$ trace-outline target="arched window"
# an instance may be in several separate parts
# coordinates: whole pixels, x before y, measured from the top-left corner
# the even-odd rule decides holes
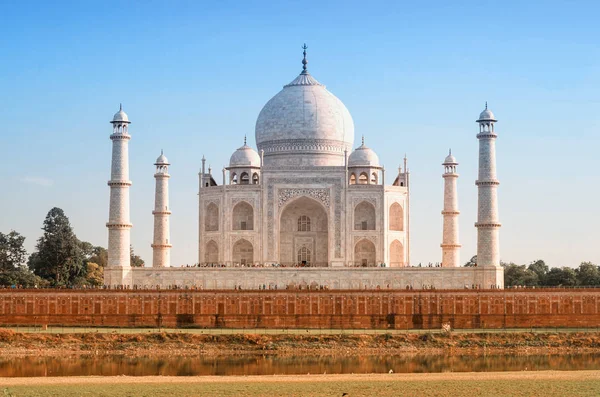
[[[253,263],[253,248],[252,244],[248,241],[244,239],[239,239],[234,245],[232,250],[233,256],[233,260],[234,264],[238,264],[245,265]]]
[[[242,201],[234,206],[232,213],[232,230],[253,230],[253,209],[251,205],[244,201]]]
[[[391,205],[389,213],[389,230],[396,231],[403,231],[404,222],[403,217],[403,210],[399,203],[395,203]]]
[[[362,239],[356,244],[355,249],[354,256],[355,266],[359,266],[363,267],[374,266],[376,259],[376,249],[374,243],[366,239]]]
[[[397,267],[404,266],[404,249],[402,243],[398,240],[394,240],[390,246],[390,267]]]
[[[298,231],[310,231],[311,229],[310,218],[307,216],[303,215],[298,218]]]
[[[356,184],[356,174],[352,173],[350,177],[350,182],[349,180],[350,185],[352,185]]]
[[[206,244],[205,255],[205,262],[209,264],[214,264],[218,263],[219,259],[218,258],[218,246],[217,244],[213,239]]]
[[[232,173],[231,176],[231,184],[238,184],[238,178],[236,173]]]
[[[206,207],[205,216],[205,231],[219,231],[219,209],[215,203],[211,203]]]
[[[368,177],[367,173],[364,172],[360,174],[359,179],[359,184],[368,184]]]
[[[378,177],[376,172],[374,172],[373,174],[372,172],[371,179],[371,184],[377,184],[378,182]]]
[[[376,230],[376,211],[374,205],[366,201],[363,201],[355,207],[354,214],[354,230]]]
[[[298,264],[309,265],[310,265],[311,261],[311,252],[308,248],[304,247],[303,247],[298,250],[298,256],[297,254],[298,260]]]
[[[240,177],[240,184],[244,185],[248,185],[249,183],[249,174],[247,172],[243,172]]]
[[[257,185],[259,182],[259,178],[258,173],[254,173],[253,176],[252,181],[253,179],[253,184]]]

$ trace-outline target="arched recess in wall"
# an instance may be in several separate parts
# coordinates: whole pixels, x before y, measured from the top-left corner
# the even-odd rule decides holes
[[[370,266],[375,266],[376,256],[376,251],[375,244],[371,241],[367,239],[362,239],[355,245],[354,256],[354,260],[355,266],[365,267]]]
[[[359,179],[358,183],[361,184],[368,184],[369,178],[367,173],[366,172],[362,172],[359,177]]]
[[[217,264],[219,261],[219,251],[217,243],[213,240],[211,240],[206,244],[205,251],[205,262],[209,264]]]
[[[371,184],[378,184],[378,176],[376,172],[373,172],[371,175]]]
[[[253,175],[252,179],[252,183],[256,185],[259,184],[259,177],[258,173],[255,172]]]
[[[376,230],[376,212],[375,207],[371,202],[363,201],[355,207],[354,214],[354,230]]]
[[[218,206],[214,203],[210,203],[206,208],[205,215],[205,231],[219,231],[219,211]]]
[[[404,266],[404,248],[401,242],[396,239],[391,243],[390,248],[390,267],[399,267]]]
[[[239,183],[243,185],[247,185],[250,184],[250,178],[248,173],[247,172],[243,172],[240,176],[240,181]]]
[[[253,230],[253,224],[254,220],[253,213],[253,208],[248,202],[242,201],[234,206],[232,213],[232,230]]]
[[[350,176],[349,184],[352,185],[356,184],[357,182],[356,174],[354,173],[353,172]]]
[[[389,230],[396,231],[403,231],[404,229],[403,209],[399,203],[394,203],[390,206],[389,217]]]
[[[233,260],[234,264],[241,264],[245,265],[248,264],[252,264],[254,260],[253,255],[253,246],[249,241],[244,239],[239,239],[233,246],[232,253],[233,251]]]

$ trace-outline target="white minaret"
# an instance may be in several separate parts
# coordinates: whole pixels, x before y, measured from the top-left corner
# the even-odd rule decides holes
[[[441,247],[442,249],[442,267],[456,267],[460,266],[460,256],[459,229],[458,217],[460,213],[458,209],[457,181],[459,176],[456,169],[458,165],[457,161],[450,151],[443,164],[444,168],[444,174],[442,175],[444,179],[444,205],[442,213],[443,217],[443,235]]]
[[[170,176],[168,172],[168,168],[169,164],[167,159],[161,150],[161,154],[157,159],[155,164],[156,168],[156,172],[154,176],[156,180],[155,201],[155,207],[153,212],[154,218],[154,235],[152,247],[153,249],[153,267],[170,267],[170,250],[172,246],[170,243],[170,234],[169,217],[171,213],[169,206],[168,183]]]
[[[477,137],[479,141],[479,170],[477,183],[478,191],[478,216],[476,225],[477,231],[477,265],[481,267],[500,267],[499,243],[499,229],[501,225],[498,218],[498,211],[497,188],[499,184],[496,174],[496,166],[495,143],[497,137],[493,123],[497,122],[493,114],[487,107],[487,101],[485,109],[478,118],[479,130]]]
[[[108,284],[128,284],[124,278],[126,272],[130,267],[130,230],[132,226],[130,222],[130,210],[129,189],[132,183],[129,178],[128,144],[131,137],[128,133],[128,126],[130,122],[127,115],[120,105],[120,110],[115,114],[112,121],[113,127],[113,133],[109,136],[113,143],[112,152],[111,179],[108,183],[110,187],[110,196],[109,219],[107,226],[109,231],[108,244],[108,260],[107,267],[120,268],[124,270],[121,277],[109,280]]]

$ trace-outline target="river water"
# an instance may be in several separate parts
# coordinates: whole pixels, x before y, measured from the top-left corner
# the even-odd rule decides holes
[[[505,356],[499,355],[477,356],[406,355],[386,356],[345,356],[341,357],[323,356],[282,357],[278,356],[247,356],[208,358],[190,357],[154,358],[145,357],[105,356],[44,357],[34,356],[15,358],[0,358],[0,377],[69,376],[114,376],[118,375],[137,376],[147,376],[160,375],[164,376],[233,375],[312,374],[386,373],[392,370],[396,373],[471,372],[560,370],[600,370],[600,354],[574,354],[572,355],[517,355]]]

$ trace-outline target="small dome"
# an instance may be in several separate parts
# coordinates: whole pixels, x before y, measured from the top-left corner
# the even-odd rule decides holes
[[[232,155],[230,159],[229,167],[248,167],[246,166],[255,167],[260,167],[261,163],[260,157],[258,153],[248,145],[244,144],[244,145],[236,150]]]
[[[166,158],[161,149],[161,154],[157,159],[155,165],[169,165],[168,159]]]
[[[371,149],[366,146],[363,139],[362,145],[354,150],[350,155],[348,159],[348,167],[380,167],[379,159],[376,153]]]
[[[479,118],[477,121],[497,121],[495,118],[495,117],[491,110],[489,110],[486,102],[486,106],[484,110],[480,113]]]
[[[129,123],[128,115],[122,110],[122,105],[120,105],[120,109],[113,117],[113,118],[112,122],[124,122]]]
[[[458,163],[456,159],[452,154],[451,151],[450,151],[448,156],[445,159],[443,165],[458,165]]]

